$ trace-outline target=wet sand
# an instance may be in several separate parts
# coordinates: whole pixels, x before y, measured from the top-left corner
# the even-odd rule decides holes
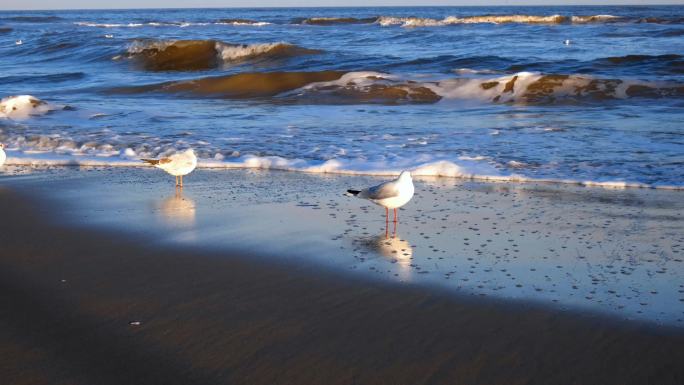
[[[39,198],[49,197],[62,223],[89,229],[113,230],[146,237],[146,241],[162,246],[177,245],[192,248],[255,254],[273,262],[286,260],[347,275],[447,291],[459,295],[492,297],[512,302],[533,302],[563,310],[606,314],[622,320],[638,320],[661,325],[684,327],[684,204],[679,191],[586,188],[568,185],[489,183],[443,178],[416,178],[416,197],[399,212],[400,224],[386,226],[383,209],[362,200],[341,195],[349,188],[377,184],[382,178],[253,170],[196,170],[183,191],[174,190],[166,174],[151,168],[58,168],[39,170],[20,168],[20,174],[2,180]]]
[[[684,380],[684,334],[680,327],[624,320],[591,312],[578,312],[532,303],[453,292],[357,274],[341,274],[337,270],[295,258],[276,259],[252,252],[259,247],[230,247],[230,239],[221,247],[197,247],[197,240],[217,240],[186,229],[199,224],[203,229],[252,226],[240,216],[202,222],[202,204],[209,204],[209,212],[231,204],[229,198],[214,190],[208,193],[223,198],[210,202],[195,197],[194,204],[164,204],[168,191],[158,192],[161,203],[151,209],[159,222],[140,219],[151,214],[134,209],[138,198],[130,191],[122,195],[97,174],[103,190],[88,189],[88,182],[77,178],[39,188],[49,172],[20,183],[5,177],[0,193],[0,282],[4,306],[0,307],[0,376],[10,384],[412,384],[646,384],[681,384]],[[272,205],[281,194],[266,196],[256,196],[250,207],[261,221],[263,212],[275,211],[274,223],[285,208]],[[320,252],[330,245],[301,241],[263,249],[272,254],[282,247],[284,255],[304,244],[301,253]],[[73,200],[80,195],[87,202],[90,192],[97,191],[103,199],[98,206]],[[264,231],[277,238],[291,233],[278,233],[264,220]],[[136,179],[163,180],[158,174],[136,173]],[[119,175],[116,184],[134,191],[131,181]],[[151,236],[167,232],[172,241],[161,242]],[[109,226],[127,217],[131,228]],[[231,190],[241,206],[239,185]],[[305,228],[306,224],[293,220],[292,227]],[[227,238],[241,233],[234,230],[223,233]],[[216,177],[200,173],[195,180]],[[313,213],[313,228],[321,224]],[[163,182],[151,183],[154,192]],[[294,200],[307,209],[309,202]],[[171,218],[175,226],[164,225]]]
[[[681,327],[623,320],[591,312],[567,311],[533,302],[511,301],[389,280],[328,267],[295,254],[321,253],[327,247],[330,255],[354,253],[359,241],[349,248],[335,250],[325,241],[315,248],[316,230],[330,214],[324,204],[300,195],[296,206],[309,211],[310,224],[293,218],[283,227],[284,214],[303,216],[292,208],[287,183],[295,190],[311,181],[310,177],[289,173],[257,175],[256,179],[266,177],[270,195],[262,194],[257,180],[244,173],[197,173],[184,193],[196,200],[169,196],[165,177],[149,171],[54,170],[4,179],[0,194],[0,282],[4,303],[0,310],[0,376],[10,384],[397,384],[680,384],[684,379],[684,334]],[[249,234],[255,221],[262,224],[262,232],[282,242],[261,249],[237,237]],[[421,216],[410,208],[401,212],[405,221],[427,222],[434,212]],[[420,183],[423,203],[440,191]],[[335,196],[313,190],[314,196],[334,207]],[[224,194],[211,179],[228,180],[232,194]],[[252,220],[239,217],[239,211],[221,211],[232,204],[243,208]],[[404,249],[408,243],[393,239],[378,246],[380,255],[396,241]],[[293,231],[311,242],[283,241]],[[561,200],[588,199],[566,190]],[[322,239],[340,230],[319,228]],[[151,207],[143,191],[159,196]],[[365,178],[347,178],[342,183],[366,183]],[[375,263],[402,264],[401,256],[395,263],[383,258]],[[351,226],[372,226],[376,219]],[[370,219],[379,214],[366,206]],[[170,238],[162,243],[155,238],[166,235]],[[204,192],[202,182],[214,187]],[[204,194],[220,197],[211,202]],[[265,239],[259,233],[251,242]],[[323,185],[327,179],[313,176]],[[202,210],[206,204],[213,216]],[[245,194],[253,196],[247,205]]]

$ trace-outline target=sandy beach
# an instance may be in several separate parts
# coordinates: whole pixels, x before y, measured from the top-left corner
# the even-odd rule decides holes
[[[673,1],[590,2],[468,1],[201,1],[0,1],[0,385],[636,385],[684,385],[684,33],[684,5]]]
[[[1,281],[4,301],[0,316],[0,375],[9,384],[354,384],[680,384],[684,379],[681,287],[681,203],[676,192],[634,189],[612,190],[549,185],[514,185],[439,179],[417,181],[418,197],[400,213],[400,226],[385,233],[383,210],[341,195],[343,186],[368,184],[378,178],[240,170],[195,172],[179,196],[166,176],[149,169],[12,169],[3,175],[0,202]],[[539,244],[555,250],[540,253]],[[523,211],[535,219],[521,220]],[[578,290],[577,300],[566,294]]]

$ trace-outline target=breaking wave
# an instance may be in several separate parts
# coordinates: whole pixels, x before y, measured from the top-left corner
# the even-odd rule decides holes
[[[168,82],[143,86],[117,88],[114,92],[123,93],[138,93],[153,92],[176,93],[200,97],[233,98],[238,99],[271,97],[283,101],[316,104],[373,104],[435,103],[443,99],[460,100],[475,100],[484,102],[545,105],[639,98],[684,98],[684,84],[673,82],[649,82],[636,80],[600,78],[582,75],[549,74],[524,72],[504,76],[487,78],[458,77],[431,81],[419,81],[396,75],[377,72],[355,72],[321,71],[317,72],[284,72],[246,73],[184,81]]]
[[[161,25],[158,23],[153,24],[151,23],[125,23],[127,24],[119,23],[106,23],[84,22],[74,22],[75,25],[82,26],[92,27],[107,28],[111,28],[134,27],[142,27],[146,25]],[[167,25],[173,25],[172,23]]]
[[[301,17],[290,20],[290,24],[303,25],[331,26],[342,25],[358,25],[377,24],[383,26],[399,25],[405,27],[430,27],[467,24],[529,24],[533,25],[582,24],[619,23],[679,24],[684,24],[684,18],[679,16],[665,17],[629,17],[605,14],[589,15],[563,15],[559,14],[547,15],[528,15],[520,14],[498,15],[453,16],[448,16],[441,19],[424,17],[408,16],[393,16],[389,15],[364,17]],[[184,22],[152,21],[121,23],[102,23],[86,21],[75,22],[74,24],[81,26],[108,28],[160,27],[171,26],[181,27],[215,25],[252,26],[262,26],[274,24],[270,21],[236,18],[230,18],[211,21],[197,22]],[[60,18],[44,17],[21,17],[4,20],[31,22],[47,22],[60,20]]]
[[[269,22],[258,21],[247,19],[242,19],[236,18],[238,19],[222,19],[215,22],[215,24],[227,25],[242,26],[261,26],[273,24]]]
[[[254,44],[234,44],[211,40],[172,40],[168,41],[146,40],[136,40],[129,47],[125,56],[141,64],[143,68],[154,71],[177,70],[201,70],[215,68],[227,63],[237,63],[252,60],[276,59],[320,53],[321,51],[308,49],[282,42]]]
[[[604,23],[620,21],[622,18],[618,16],[610,15],[593,15],[589,16],[571,16],[571,22],[576,24],[595,23]]]
[[[204,26],[212,24],[220,24],[220,23],[198,22],[200,23],[186,22],[163,22],[152,21],[148,22],[141,22],[119,23],[107,23],[85,22],[74,22],[75,25],[81,26],[103,28],[128,28],[151,27],[177,27],[184,28],[192,26]]]
[[[396,25],[400,25],[404,27],[432,27],[445,25],[464,24],[481,24],[485,23],[494,24],[505,24],[509,23],[528,24],[557,24],[566,23],[571,20],[566,16],[557,15],[545,16],[519,15],[493,15],[489,16],[471,16],[463,17],[449,16],[441,20],[421,17],[399,17],[383,16],[378,19],[377,23],[383,26]]]
[[[377,18],[377,23],[383,26],[399,25],[405,27],[429,27],[465,24],[546,24],[550,25],[557,24],[581,24],[604,23],[614,23],[618,22],[633,23],[678,24],[684,23],[684,18],[680,17],[662,18],[655,17],[633,18],[611,15],[564,15],[556,14],[554,15],[489,15],[458,17],[456,16],[450,16],[440,19],[417,17],[402,17],[384,16]]]

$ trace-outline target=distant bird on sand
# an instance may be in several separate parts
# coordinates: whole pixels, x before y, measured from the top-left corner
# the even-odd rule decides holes
[[[6,154],[4,150],[4,144],[0,143],[0,166],[1,168],[4,164],[6,160]]]
[[[170,174],[176,177],[176,187],[183,187],[183,176],[192,172],[197,167],[197,157],[192,149],[187,150],[170,156],[165,158],[157,159],[142,159],[143,162],[150,164],[165,171]]]
[[[348,194],[360,198],[369,200],[378,205],[385,207],[386,211],[386,222],[389,222],[389,209],[394,209],[394,222],[397,222],[397,208],[401,207],[410,201],[414,194],[414,187],[411,175],[409,171],[403,171],[397,179],[390,181],[368,188],[361,190],[347,190]]]

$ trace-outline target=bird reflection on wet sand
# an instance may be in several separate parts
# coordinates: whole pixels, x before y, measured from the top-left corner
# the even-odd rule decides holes
[[[413,248],[407,240],[400,237],[397,233],[397,224],[395,221],[391,226],[390,222],[386,222],[385,231],[377,236],[359,238],[355,243],[362,248],[389,260],[392,264],[396,264],[398,268],[394,275],[404,280],[409,279],[411,275],[411,268],[413,253]],[[393,228],[390,234],[390,227]]]
[[[177,187],[173,196],[170,196],[162,201],[159,206],[160,219],[168,226],[179,227],[191,227],[195,225],[196,219],[196,206],[195,201],[183,195],[183,191],[181,187]]]

